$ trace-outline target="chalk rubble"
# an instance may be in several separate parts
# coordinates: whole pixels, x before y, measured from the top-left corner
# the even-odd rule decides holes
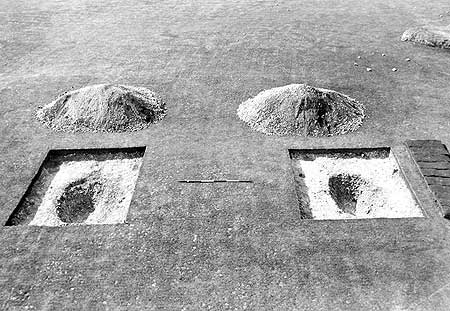
[[[410,28],[404,32],[401,38],[402,41],[409,41],[422,44],[429,46],[442,48],[446,49],[450,49],[450,26],[433,26],[429,25],[427,26]]]

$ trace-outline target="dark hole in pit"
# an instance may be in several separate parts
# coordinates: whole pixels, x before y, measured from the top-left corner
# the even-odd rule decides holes
[[[329,184],[330,194],[336,203],[339,209],[346,213],[351,213],[349,214],[355,215],[357,202],[359,196],[361,192],[360,186],[365,183],[363,179],[359,175],[341,174],[340,174],[329,177]]]
[[[91,213],[95,210],[95,205],[94,196],[98,192],[101,185],[98,181],[89,180],[85,178],[83,178],[68,185],[59,199],[58,198],[56,212],[61,221],[68,223],[80,223],[86,220]]]

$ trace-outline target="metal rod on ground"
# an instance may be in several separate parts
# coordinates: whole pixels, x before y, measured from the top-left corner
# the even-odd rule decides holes
[[[178,182],[183,183],[222,183],[226,182],[237,183],[251,183],[254,181],[248,180],[178,180]]]

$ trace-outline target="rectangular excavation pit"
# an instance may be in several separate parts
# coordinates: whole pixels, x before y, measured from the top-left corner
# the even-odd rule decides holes
[[[7,221],[5,226],[24,225],[49,226],[62,226],[72,224],[110,224],[123,223],[126,218],[145,151],[145,147],[135,147],[131,148],[105,149],[92,149],[50,150],[21,200]]]
[[[375,218],[395,218],[424,217],[421,209],[408,187],[403,175],[393,154],[389,148],[364,148],[362,149],[341,149],[289,150],[294,176],[301,217],[305,219],[352,219]]]

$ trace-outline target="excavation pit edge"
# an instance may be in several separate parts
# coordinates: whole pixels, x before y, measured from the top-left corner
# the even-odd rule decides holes
[[[425,217],[409,188],[391,149],[387,148],[335,149],[313,149],[309,150],[291,149],[289,151],[293,171],[298,202],[301,218],[318,220],[331,219],[398,218]]]
[[[131,148],[101,149],[84,149],[50,150],[44,160],[21,200],[6,222],[6,226],[24,225],[47,226],[61,226],[77,224],[93,225],[98,224],[111,224],[124,223],[126,219],[146,147],[133,147]]]

